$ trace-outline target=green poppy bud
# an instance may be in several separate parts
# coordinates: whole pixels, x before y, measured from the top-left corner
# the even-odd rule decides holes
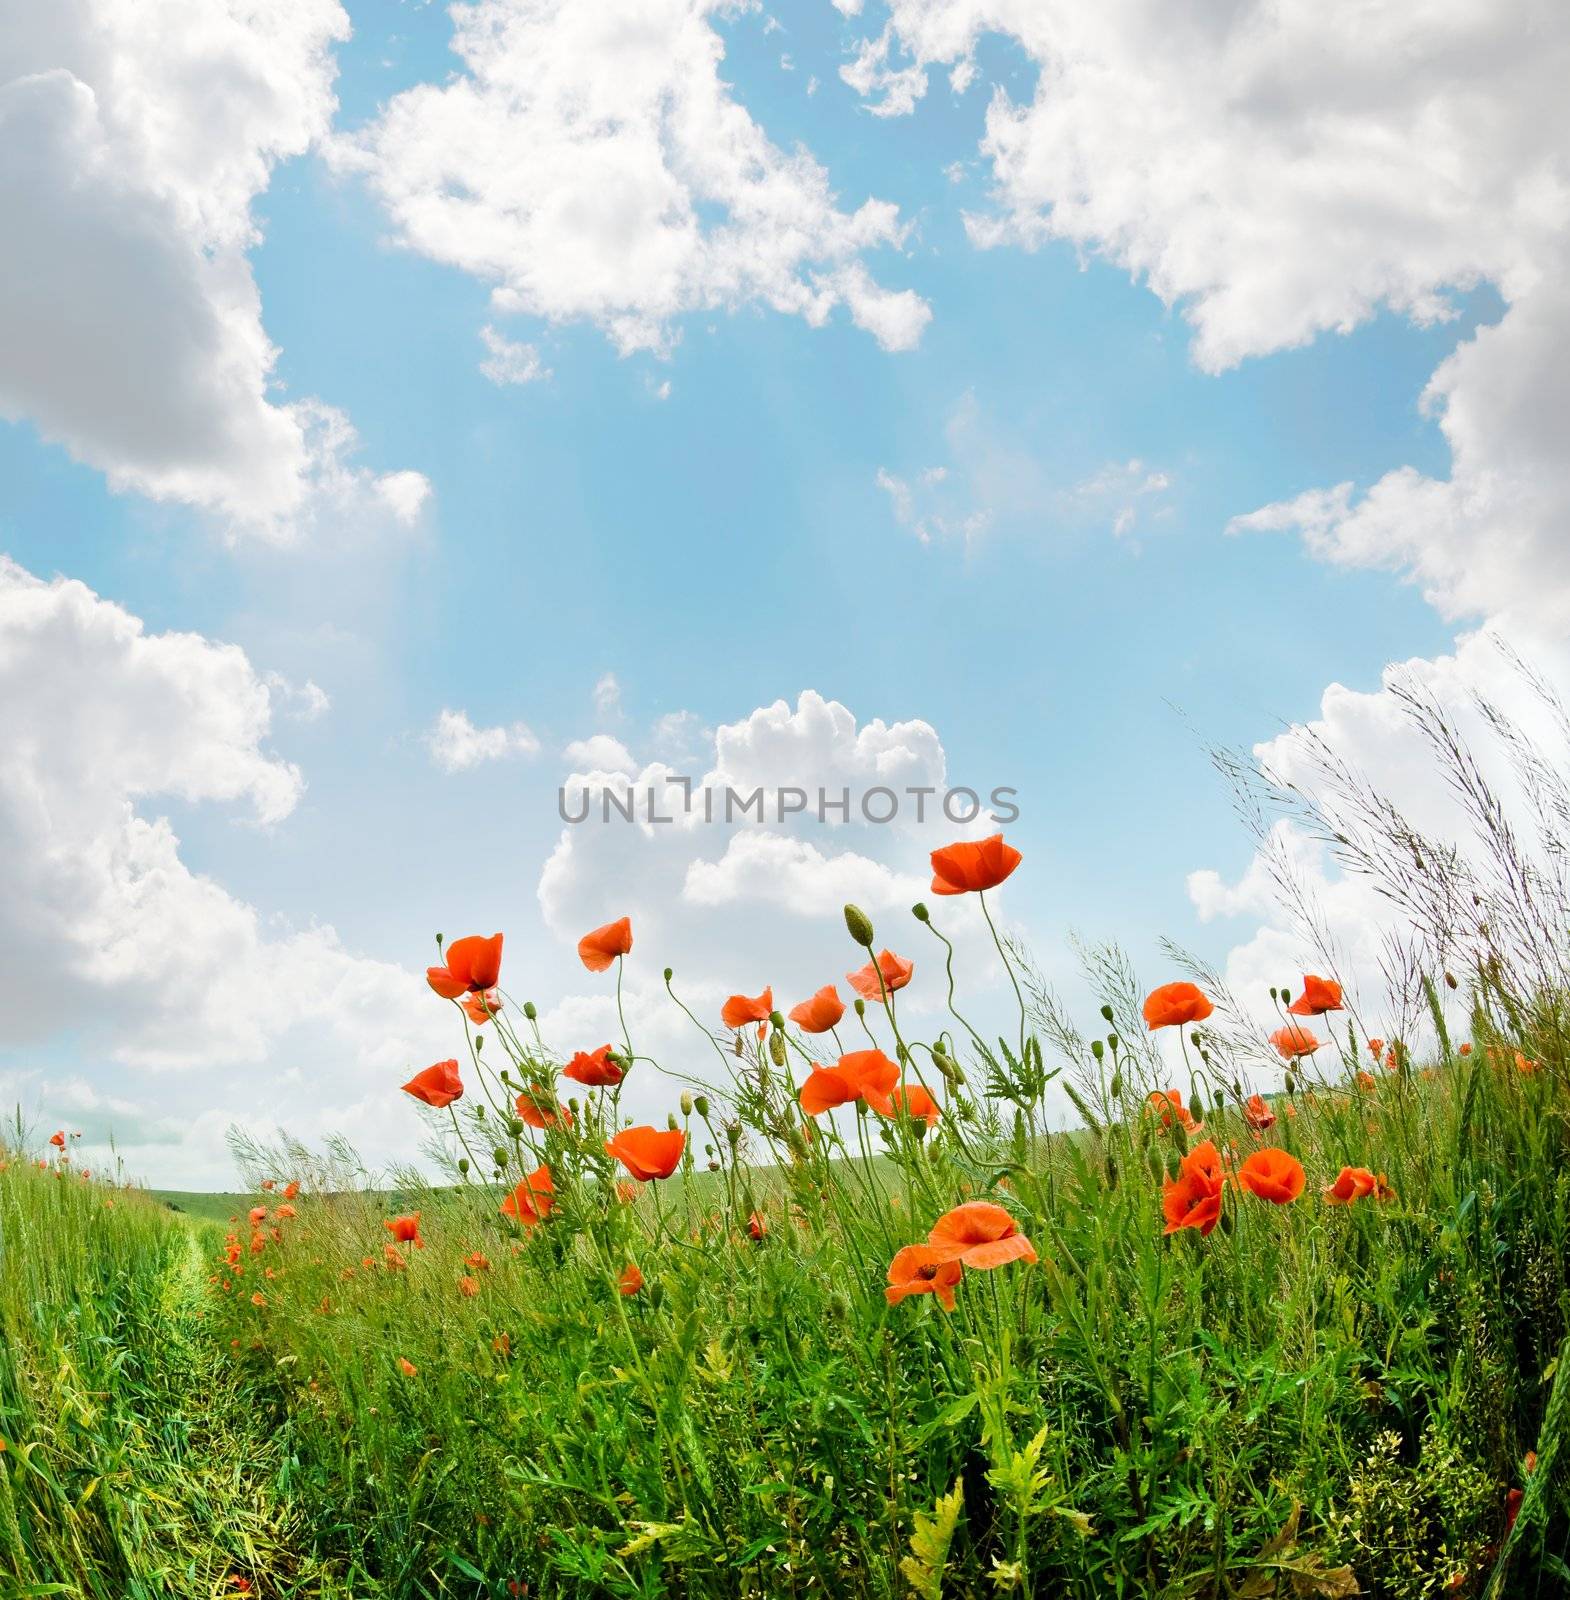
[[[508,1164],[510,1153],[505,1147],[497,1146],[492,1151],[493,1159],[497,1168],[505,1168]]]
[[[538,1014],[537,1009],[532,1001],[525,1001],[523,1008],[523,1013],[526,1019],[533,1021],[537,1019]]]
[[[674,1113],[668,1114],[668,1129],[671,1131],[678,1131],[679,1127],[678,1120]]]
[[[784,1035],[779,1032],[774,1032],[769,1035],[768,1044],[769,1056],[775,1066],[784,1068],[787,1058],[787,1053]]]
[[[1103,1043],[1100,1039],[1096,1039],[1091,1042],[1090,1049],[1095,1060],[1100,1061],[1104,1058],[1105,1051],[1105,1047]]]
[[[1123,1079],[1121,1070],[1114,1072],[1109,1086],[1111,1095],[1115,1100],[1121,1097],[1123,1086]]]
[[[1113,1010],[1110,1004],[1103,1004],[1100,1009],[1100,1014],[1106,1022],[1111,1023],[1115,1020]]]
[[[701,1093],[694,1097],[693,1104],[700,1117],[707,1119],[709,1114],[709,1103],[707,1097]]]
[[[470,1169],[470,1164],[467,1158],[459,1158],[457,1164],[460,1174],[467,1175]]]
[[[855,943],[868,949],[872,947],[875,938],[873,926],[866,914],[857,906],[847,903],[844,908],[844,917],[848,932]]]
[[[930,914],[925,904],[919,902],[912,907],[912,914],[919,921],[925,924],[930,922]]]

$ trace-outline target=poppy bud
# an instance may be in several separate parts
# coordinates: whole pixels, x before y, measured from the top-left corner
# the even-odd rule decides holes
[[[442,947],[444,942],[444,937],[442,933],[438,932],[435,935],[435,939],[439,952]]]
[[[1123,1085],[1122,1070],[1114,1071],[1109,1087],[1112,1098],[1117,1099],[1121,1097]]]
[[[709,1103],[707,1097],[701,1093],[694,1097],[693,1104],[698,1114],[706,1120],[709,1114]]]
[[[1169,1152],[1166,1157],[1165,1164],[1165,1172],[1168,1179],[1175,1180],[1179,1177],[1181,1168],[1181,1160],[1175,1153]]]
[[[1107,1036],[1107,1042],[1109,1047],[1116,1052],[1119,1042],[1119,1037],[1114,1031]]]
[[[854,1009],[858,1018],[864,1018],[866,1009],[866,1004],[864,999],[858,997],[854,1002]]]
[[[1273,1003],[1278,999],[1278,989],[1273,984],[1269,989],[1269,997]]]
[[[928,909],[924,903],[917,902],[912,908],[912,914],[919,921],[925,924],[930,921],[930,915]]]
[[[580,1113],[581,1107],[578,1097],[570,1097],[568,1103],[568,1107],[575,1117]]]
[[[536,1020],[538,1014],[537,1009],[532,1001],[526,1001],[523,1006],[523,1014],[525,1018],[531,1021]]]
[[[504,1168],[508,1163],[510,1152],[504,1147],[498,1146],[493,1149],[493,1160],[498,1168]]]
[[[485,1120],[486,1114],[486,1107],[483,1105],[477,1105],[473,1108],[476,1119],[481,1121]]]
[[[1458,986],[1457,980],[1451,972],[1447,971],[1444,974],[1444,979],[1447,985],[1450,989],[1455,990]]]
[[[511,1087],[512,1081],[509,1069],[504,1067],[499,1070],[499,1077],[502,1083]]]
[[[1109,1152],[1105,1159],[1105,1172],[1109,1188],[1116,1188],[1119,1180],[1119,1171],[1117,1163],[1113,1155]]]
[[[1149,1149],[1147,1161],[1153,1180],[1158,1183],[1162,1181],[1164,1174],[1164,1160],[1161,1150],[1153,1144]]]
[[[894,1139],[893,1130],[885,1123],[878,1128],[879,1136],[882,1142],[886,1145],[892,1146]]]
[[[855,943],[866,948],[872,948],[875,936],[871,921],[861,909],[853,904],[847,903],[844,908],[844,917],[848,932]]]
[[[738,1144],[741,1134],[741,1126],[737,1123],[733,1122],[728,1124],[725,1131],[728,1141],[733,1148]]]
[[[1093,1058],[1099,1062],[1104,1058],[1105,1052],[1105,1047],[1103,1043],[1100,1039],[1092,1040],[1090,1047]]]
[[[708,1170],[712,1172],[717,1172],[721,1170],[721,1164],[716,1160],[710,1159],[707,1164]]]
[[[783,1030],[785,1026],[785,1020],[783,1014],[777,1010],[771,1012],[768,1020],[772,1028],[777,1031]]]
[[[1283,1085],[1285,1093],[1289,1095],[1293,1094],[1295,1090],[1295,1080],[1292,1073],[1289,1071],[1284,1074]]]
[[[957,1069],[955,1063],[941,1050],[934,1048],[931,1053],[933,1061],[944,1078],[951,1082],[955,1082]]]
[[[662,1303],[664,1297],[663,1284],[656,1281],[649,1289],[648,1296],[651,1307],[657,1310]]]
[[[474,1047],[477,1052],[483,1050],[485,1039],[483,1035],[476,1034],[474,1041]]]
[[[508,1133],[513,1139],[522,1138],[526,1124],[515,1118],[509,1120],[508,1127]]]
[[[786,1064],[787,1056],[784,1035],[778,1031],[770,1034],[768,1044],[770,1058],[775,1066],[783,1068]]]
[[[1100,1014],[1104,1020],[1111,1024],[1114,1020],[1114,1014],[1110,1004],[1103,1004],[1100,1009]]]
[[[1191,1043],[1197,1048],[1202,1048],[1202,1036],[1197,1030],[1191,1034]]]
[[[470,1168],[470,1164],[467,1158],[459,1158],[457,1165],[460,1174],[467,1175]]]
[[[1186,1154],[1188,1150],[1188,1143],[1186,1131],[1181,1120],[1174,1119],[1172,1126],[1174,1142],[1181,1153]]]
[[[1224,1109],[1225,1103],[1225,1094],[1219,1087],[1213,1091],[1213,1098],[1217,1111]]]
[[[1197,1089],[1192,1089],[1189,1104],[1190,1116],[1196,1124],[1203,1121],[1205,1108],[1201,1097]]]

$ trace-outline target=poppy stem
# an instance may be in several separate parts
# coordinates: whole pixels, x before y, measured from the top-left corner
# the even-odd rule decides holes
[[[1001,959],[1015,993],[1020,1011],[1020,1055],[1022,1062],[1025,1055],[1025,1043],[1028,1015],[1022,992],[1007,953],[991,916],[985,897],[985,891],[978,891],[977,897]]]

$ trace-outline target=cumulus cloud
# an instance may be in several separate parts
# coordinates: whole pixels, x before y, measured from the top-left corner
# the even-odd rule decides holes
[[[476,727],[465,711],[444,708],[425,736],[425,742],[436,766],[447,773],[466,771],[485,763],[515,757],[534,756],[540,748],[538,740],[525,724],[519,722],[482,728]]]
[[[346,418],[318,400],[280,404],[269,395],[274,359],[247,253],[259,238],[250,208],[279,162],[298,155],[326,132],[333,111],[334,45],[349,34],[338,0],[265,7],[187,0],[160,7],[156,19],[108,0],[72,0],[16,12],[0,45],[0,207],[7,219],[7,248],[0,255],[0,417],[29,421],[120,490],[209,509],[229,531],[285,540],[348,511],[406,522],[417,516],[429,487],[415,472],[378,475],[346,464],[355,440]]]
[[[637,774],[638,763],[620,740],[606,734],[596,734],[587,738],[570,742],[563,752],[563,759],[572,764],[581,772],[604,774]]]
[[[770,141],[719,75],[724,46],[714,21],[736,9],[730,0],[616,0],[590,6],[566,0],[481,0],[454,8],[453,47],[464,69],[442,84],[423,84],[394,96],[368,128],[334,146],[339,166],[362,173],[385,207],[401,244],[491,284],[494,313],[594,322],[623,351],[670,349],[680,317],[690,312],[757,303],[821,326],[839,305],[888,350],[907,349],[917,341],[930,312],[916,294],[880,287],[862,261],[866,251],[902,245],[906,232],[892,203],[870,198],[853,211],[840,209],[824,169],[802,148],[784,152]]]
[[[511,340],[487,323],[480,329],[480,336],[488,354],[480,367],[481,373],[497,386],[521,385],[548,379],[551,375],[550,369],[545,366],[535,346]]]

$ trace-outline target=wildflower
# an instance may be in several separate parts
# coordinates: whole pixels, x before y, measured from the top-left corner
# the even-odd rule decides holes
[[[229,1583],[238,1594],[246,1595],[252,1593],[252,1585],[250,1580],[242,1575],[235,1574],[230,1576]]]
[[[1206,1237],[1220,1219],[1225,1181],[1222,1171],[1221,1157],[1213,1142],[1207,1140],[1187,1152],[1181,1160],[1177,1177],[1164,1181],[1162,1205],[1166,1224],[1164,1234],[1171,1234],[1187,1228],[1196,1228]]]
[[[629,1263],[618,1277],[618,1290],[621,1295],[630,1297],[639,1293],[644,1286],[644,1277],[636,1263]]]
[[[1515,1064],[1519,1073],[1527,1075],[1536,1073],[1539,1069],[1538,1062],[1525,1056],[1521,1051],[1515,1051],[1514,1056]]]
[[[1334,1183],[1324,1189],[1323,1194],[1326,1204],[1348,1205],[1373,1193],[1375,1185],[1375,1175],[1366,1168],[1343,1166]]]
[[[489,990],[464,998],[461,1003],[463,1009],[470,1020],[477,1026],[482,1026],[502,1011],[502,1000],[495,990]]]
[[[1378,1064],[1385,1049],[1385,1041],[1381,1038],[1371,1037],[1366,1040],[1366,1047],[1374,1061]]]
[[[466,1265],[477,1271],[490,1271],[492,1263],[483,1253],[474,1252],[463,1257]]]
[[[424,1069],[402,1087],[404,1092],[434,1109],[445,1108],[462,1097],[463,1091],[456,1059],[447,1059]]]
[[[792,1008],[788,1016],[804,1033],[817,1034],[826,1032],[836,1026],[843,1016],[845,1008],[833,984],[820,988],[810,999]]]
[[[1373,1093],[1377,1088],[1377,1081],[1371,1074],[1364,1070],[1360,1070],[1357,1075],[1356,1081],[1359,1089],[1363,1092]]]
[[[1294,1202],[1302,1192],[1305,1182],[1305,1174],[1301,1163],[1285,1150],[1271,1147],[1254,1152],[1243,1163],[1238,1172],[1238,1180],[1241,1186],[1257,1197],[1278,1205]]]
[[[931,892],[936,895],[955,895],[994,888],[1009,877],[1022,860],[1020,852],[1005,843],[1002,833],[977,842],[963,842],[932,851],[930,857],[933,873]]]
[[[922,1084],[900,1084],[889,1096],[889,1107],[887,1112],[868,1095],[869,1102],[886,1115],[893,1115],[902,1110],[908,1117],[925,1122],[928,1128],[934,1127],[941,1115],[941,1108],[929,1091]]]
[[[614,1187],[614,1191],[618,1202],[625,1205],[633,1203],[637,1197],[637,1185],[627,1180],[617,1180]]]
[[[931,1247],[909,1244],[895,1254],[888,1268],[886,1295],[889,1304],[896,1304],[911,1294],[934,1294],[945,1311],[951,1313],[956,1309],[955,1287],[960,1281],[963,1269],[958,1260],[941,1258]]]
[[[884,949],[878,956],[875,963],[871,962],[857,971],[847,975],[847,980],[862,998],[872,1003],[882,1003],[885,992],[892,993],[906,986],[913,976],[913,962]]]
[[[407,1271],[407,1265],[403,1255],[395,1244],[389,1243],[384,1246],[384,1264],[387,1271]]]
[[[686,1135],[678,1130],[659,1130],[646,1125],[623,1130],[605,1144],[605,1148],[610,1155],[621,1161],[634,1178],[640,1181],[668,1178],[680,1162],[686,1144]]]
[[[253,1306],[260,1307],[265,1307],[268,1303],[264,1294],[259,1291],[255,1291],[250,1298]]]
[[[928,1246],[938,1261],[957,1261],[976,1269],[994,1268],[1013,1260],[1037,1261],[1036,1252],[1026,1237],[1019,1233],[1013,1217],[1002,1207],[988,1201],[970,1201],[953,1208],[938,1220],[929,1233]]]
[[[1204,1020],[1212,1014],[1214,1008],[1211,1002],[1194,983],[1179,981],[1159,986],[1146,997],[1141,1011],[1149,1032],[1171,1025],[1183,1025]]]
[[[750,998],[739,994],[731,995],[722,1008],[721,1017],[724,1027],[736,1029],[754,1022],[766,1022],[774,1008],[772,988],[767,986],[760,995]]]
[[[623,917],[587,933],[578,943],[578,955],[584,966],[591,972],[607,971],[615,959],[631,952],[633,941],[630,918]]]
[[[1458,1053],[1463,1058],[1468,1056],[1472,1053],[1473,1047],[1470,1042],[1464,1042],[1459,1046]]]
[[[471,936],[459,939],[446,948],[446,966],[429,968],[426,976],[431,987],[445,998],[455,998],[464,992],[476,993],[494,989],[499,979],[503,940],[503,935],[499,933],[489,938]]]
[[[510,1334],[504,1332],[492,1340],[491,1346],[493,1353],[501,1356],[505,1359],[511,1356],[511,1345]]]
[[[384,1220],[383,1225],[398,1243],[412,1244],[417,1248],[424,1248],[424,1242],[419,1231],[419,1222],[420,1212],[400,1215]]]
[[[476,1297],[480,1291],[480,1284],[477,1278],[467,1274],[459,1277],[457,1281],[457,1286],[461,1295],[468,1298]]]
[[[1178,1089],[1174,1088],[1164,1091],[1152,1091],[1147,1098],[1147,1109],[1159,1118],[1163,1127],[1170,1127],[1175,1117],[1186,1133],[1193,1134],[1201,1130],[1204,1124],[1195,1120]]]
[[[549,1109],[551,1102],[550,1092],[538,1084],[528,1088],[517,1096],[515,1104],[518,1116],[525,1124],[540,1129],[555,1126],[559,1122],[572,1126],[572,1115],[565,1106],[557,1104],[554,1110]]]
[[[300,1184],[296,1181],[292,1181],[287,1184],[282,1192],[284,1200],[292,1200],[297,1197],[300,1191]]]
[[[277,1207],[274,1213],[275,1218],[288,1219],[292,1219],[297,1217],[297,1213],[296,1208],[289,1204],[284,1204]]]
[[[891,1092],[899,1080],[899,1068],[880,1050],[871,1049],[845,1054],[834,1067],[824,1068],[815,1063],[799,1094],[800,1103],[807,1114],[812,1117],[840,1105],[863,1099],[886,1115],[893,1115]]]
[[[1524,1491],[1519,1488],[1513,1487],[1507,1492],[1505,1509],[1506,1515],[1505,1530],[1507,1534],[1514,1528],[1524,1496]]]
[[[1304,990],[1302,995],[1287,1007],[1290,1014],[1302,1016],[1318,1016],[1330,1011],[1343,1009],[1341,985],[1335,981],[1306,974],[1303,979]]]
[[[1248,1126],[1256,1131],[1266,1131],[1275,1124],[1277,1117],[1260,1094],[1256,1093],[1249,1097],[1244,1106],[1244,1118]]]
[[[264,1191],[273,1191],[276,1187],[275,1180],[270,1178],[262,1180],[260,1187]]]
[[[1283,1058],[1290,1061],[1315,1052],[1324,1042],[1299,1024],[1287,1024],[1269,1035],[1269,1042]]]
[[[1374,1174],[1374,1182],[1372,1192],[1372,1198],[1377,1202],[1383,1203],[1395,1199],[1395,1193],[1388,1183],[1386,1177],[1383,1173]]]
[[[605,1044],[592,1051],[575,1053],[563,1071],[563,1075],[588,1086],[607,1086],[619,1083],[624,1075],[622,1068],[611,1059],[612,1045]]]
[[[755,1209],[749,1214],[747,1228],[750,1238],[755,1241],[760,1241],[766,1236],[768,1229],[766,1218]]]
[[[512,1216],[520,1224],[530,1228],[536,1226],[548,1216],[554,1204],[554,1184],[548,1167],[543,1166],[518,1183],[500,1204],[501,1213]]]
[[[63,1149],[66,1143],[65,1135],[63,1131],[57,1131],[49,1137],[49,1144],[58,1148]]]
[[[249,1220],[253,1228],[257,1227],[268,1215],[267,1208],[263,1206],[256,1206],[249,1211]]]
[[[397,1360],[398,1368],[405,1377],[412,1378],[417,1375],[418,1368],[405,1357],[400,1356]]]

